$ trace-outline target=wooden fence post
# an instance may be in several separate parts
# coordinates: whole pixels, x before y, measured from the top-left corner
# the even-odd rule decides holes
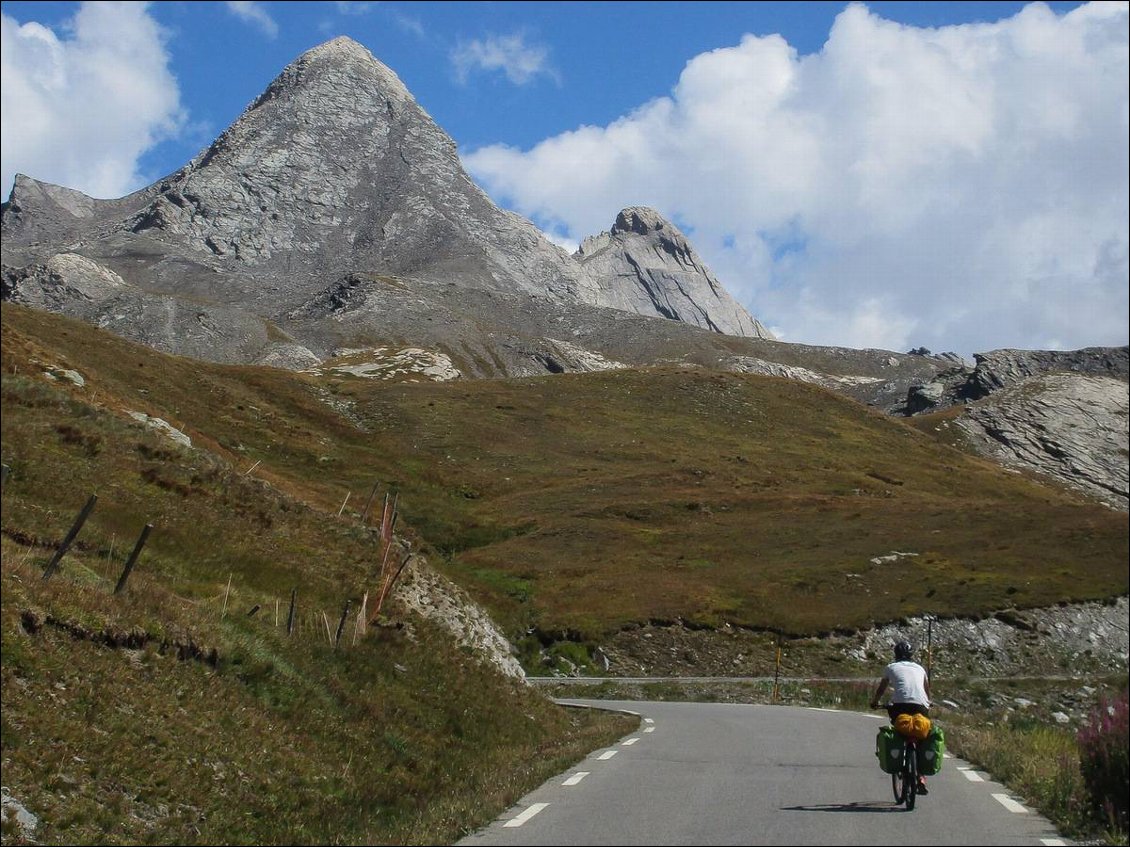
[[[342,636],[350,606],[350,600],[347,599],[344,604],[339,623],[336,632],[334,643],[335,649],[339,644]]]
[[[229,578],[225,592],[224,597],[223,607],[221,617],[222,620],[226,615],[226,609],[228,602],[228,598],[230,593],[230,589],[233,575],[229,572]]]
[[[779,681],[781,664],[781,660],[782,646],[781,648],[782,637],[780,632],[777,632],[776,664],[773,692],[773,701],[776,702],[779,698]]]
[[[77,517],[71,529],[45,569],[42,577],[45,581],[57,571],[62,558],[72,544],[95,505],[98,499],[97,495],[92,494],[84,507]]]
[[[122,593],[126,586],[127,581],[144,546],[150,533],[153,528],[153,524],[146,524],[143,529],[139,538],[129,558],[114,590],[115,595]]]
[[[380,484],[378,480],[374,485],[363,509],[360,516],[360,521],[362,525],[364,525],[372,502],[379,488]]]

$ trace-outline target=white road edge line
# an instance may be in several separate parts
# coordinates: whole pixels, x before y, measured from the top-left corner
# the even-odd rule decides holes
[[[638,737],[634,737],[626,740],[622,742],[622,746],[630,746],[636,743],[639,739]]]
[[[1058,838],[1041,838],[1040,840],[1042,844],[1047,845],[1047,847],[1066,847],[1067,842]]]
[[[550,803],[534,803],[517,816],[504,824],[503,827],[519,827],[547,807]]]
[[[979,773],[969,768],[959,767],[958,769],[970,782],[984,782],[984,780]]]
[[[566,780],[563,784],[563,786],[573,786],[577,784],[591,772],[577,772]]]
[[[1014,813],[1028,813],[1028,809],[1005,794],[995,793],[991,795],[1008,810]]]
[[[598,760],[607,760],[611,758],[616,755],[617,751],[615,750],[610,750],[603,753],[598,757]]]
[[[654,726],[650,726],[643,729],[644,734],[645,733],[652,733],[656,730]]]
[[[654,719],[646,717],[643,719],[645,723],[651,724],[654,723]]]
[[[811,710],[819,711],[824,712],[830,712],[837,713],[841,711],[841,710],[829,708],[821,707],[810,707]]]

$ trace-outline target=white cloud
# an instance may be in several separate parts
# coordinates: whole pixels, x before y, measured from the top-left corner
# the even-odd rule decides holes
[[[245,22],[257,27],[270,39],[275,39],[279,31],[278,25],[261,3],[250,0],[230,0],[225,4],[230,12]],[[340,6],[349,4],[338,4]]]
[[[140,156],[154,144],[175,134],[185,123],[176,80],[170,72],[161,30],[143,3],[84,3],[68,26],[70,37],[60,38],[53,30],[34,22],[22,24],[6,14],[0,15],[0,65],[0,137],[2,190],[7,197],[17,172],[104,198],[122,196],[150,181],[137,169]]]
[[[450,56],[458,81],[463,85],[475,71],[490,72],[501,71],[512,84],[525,85],[540,75],[545,75],[558,82],[558,74],[550,63],[548,47],[537,44],[527,44],[522,32],[509,35],[491,35],[486,38],[460,42],[451,52]]]
[[[410,33],[418,38],[422,39],[427,37],[427,32],[422,21],[418,18],[401,13],[395,10],[388,10],[393,21],[403,30]]]
[[[371,11],[374,4],[370,2],[361,2],[358,0],[336,0],[335,5],[339,14],[347,16],[350,15],[364,15]]]
[[[900,349],[920,346],[968,353],[999,347],[1067,347],[1127,343],[1130,166],[1128,162],[1128,4],[1094,2],[1059,17],[1039,2],[1000,22],[924,30],[893,23],[854,3],[840,14],[821,52],[801,57],[780,36],[745,36],[738,45],[701,54],[688,63],[672,92],[603,127],[587,126],[547,139],[526,152],[496,144],[464,155],[469,170],[496,197],[562,237],[576,239],[608,227],[623,206],[647,203],[678,220],[720,278],[759,317],[791,341]]]
[[[568,237],[559,235],[553,232],[544,232],[542,233],[549,242],[559,247],[572,256],[579,248],[579,241]]]

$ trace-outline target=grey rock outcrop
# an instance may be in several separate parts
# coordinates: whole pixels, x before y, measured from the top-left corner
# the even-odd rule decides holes
[[[1006,465],[1035,471],[1084,492],[1117,509],[1127,512],[1130,501],[1130,433],[1130,393],[1126,382],[1108,377],[1054,373],[1042,376],[1029,377],[968,406],[956,422],[979,450]]]
[[[774,339],[773,335],[732,298],[694,250],[683,234],[654,210],[646,207],[629,207],[619,213],[611,230],[585,239],[574,255],[600,288],[600,302],[611,307],[641,314],[656,314],[730,335]]]
[[[942,402],[946,392],[946,384],[939,382],[931,382],[924,385],[912,387],[908,393],[906,407],[907,414],[914,414],[935,408]]]
[[[1032,471],[1083,492],[1117,509],[1127,511],[1130,462],[1128,455],[1130,347],[1095,347],[1072,351],[1033,351],[1006,349],[975,355],[975,368],[954,368],[938,373],[932,381],[909,387],[904,412],[909,415],[927,413],[958,404],[964,407],[953,423],[965,433],[967,443],[977,452],[1013,468]]]
[[[960,390],[961,396],[975,400],[1022,381],[1029,377],[1058,372],[1110,377],[1124,381],[1130,378],[1130,347],[1094,347],[1071,351],[1036,351],[1005,349],[975,355],[976,366]]]

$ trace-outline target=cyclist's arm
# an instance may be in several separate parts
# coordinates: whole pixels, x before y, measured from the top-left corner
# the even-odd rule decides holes
[[[878,708],[880,699],[888,685],[888,681],[886,677],[883,677],[880,681],[876,691],[872,699],[871,706],[873,708]]]

